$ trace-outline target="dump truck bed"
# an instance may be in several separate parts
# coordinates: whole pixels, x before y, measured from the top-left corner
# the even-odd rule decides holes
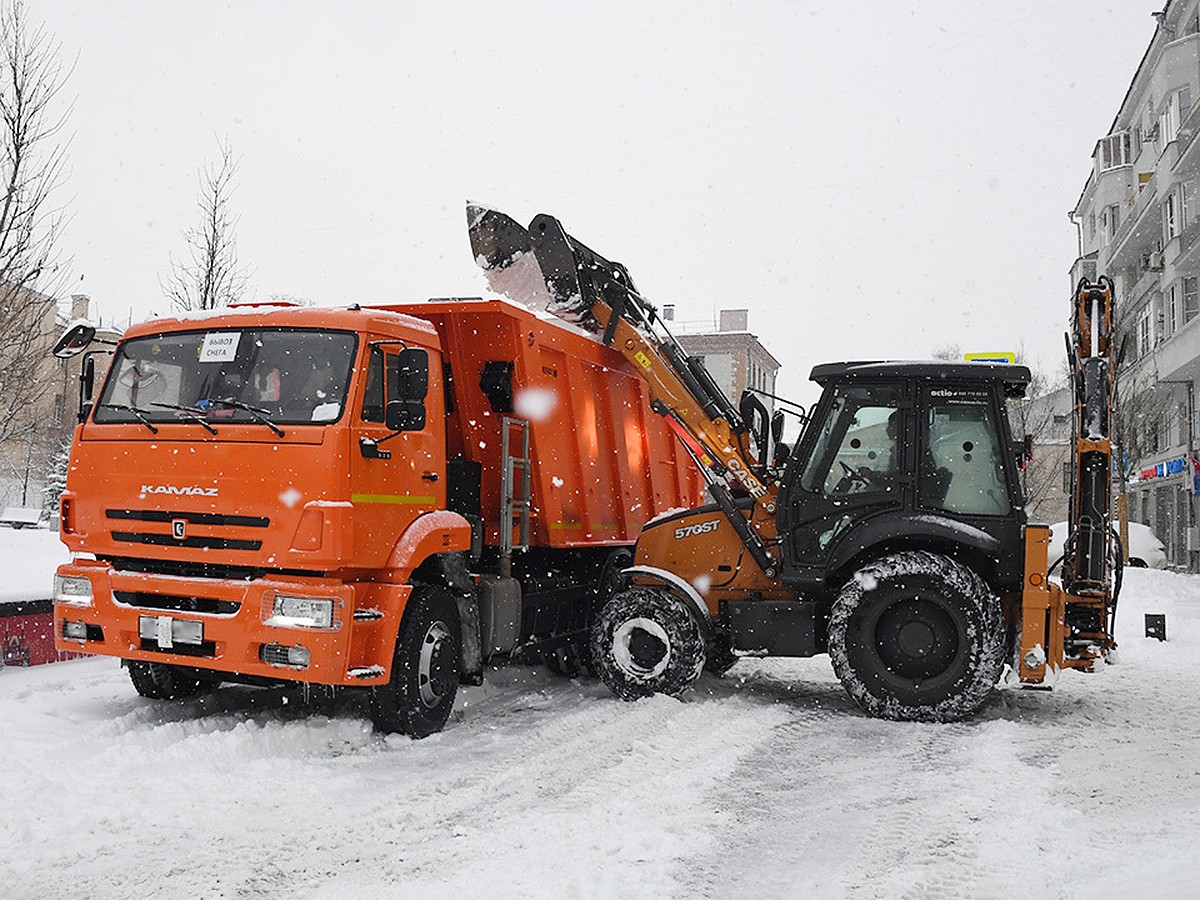
[[[531,546],[562,548],[634,543],[644,522],[663,511],[700,504],[704,488],[701,476],[661,417],[651,410],[647,386],[621,354],[584,332],[501,299],[398,305],[385,308],[431,321],[436,326],[450,371],[447,458],[479,465],[479,509],[485,524],[485,542],[493,547],[500,542],[502,420],[507,417],[529,421],[531,492]]]

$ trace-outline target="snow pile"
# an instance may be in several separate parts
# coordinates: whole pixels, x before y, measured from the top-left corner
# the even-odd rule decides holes
[[[0,584],[0,603],[8,603],[52,598],[53,574],[58,565],[70,561],[70,554],[59,538],[58,531],[41,528],[20,530],[0,528],[0,556],[5,562],[5,575]]]

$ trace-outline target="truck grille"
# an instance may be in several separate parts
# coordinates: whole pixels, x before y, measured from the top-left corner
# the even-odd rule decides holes
[[[269,518],[211,513],[183,512],[156,510],[108,509],[104,512],[107,518],[113,519],[168,523],[176,519],[183,519],[193,524],[201,524],[219,526],[234,526],[258,528],[267,528],[270,523]]]
[[[113,597],[119,603],[137,608],[221,615],[234,615],[241,609],[241,602],[201,597],[154,594],[145,592],[113,591]]]
[[[262,541],[215,537],[189,537],[178,539],[166,534],[113,531],[111,536],[114,541],[121,542],[168,546],[176,546],[188,548],[219,549],[255,550],[261,549]]]
[[[106,519],[133,522],[147,522],[169,524],[173,521],[182,520],[190,524],[208,526],[265,529],[270,525],[270,518],[213,513],[161,510],[105,509]],[[212,536],[191,536],[180,538],[159,532],[123,531],[114,530],[111,535],[113,540],[118,542],[162,546],[172,546],[197,549],[260,550],[263,541],[238,537]]]

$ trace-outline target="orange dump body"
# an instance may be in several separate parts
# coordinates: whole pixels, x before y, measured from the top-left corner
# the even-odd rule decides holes
[[[531,489],[530,546],[552,552],[634,543],[643,522],[660,512],[698,503],[703,484],[659,417],[651,411],[640,381],[619,354],[584,335],[501,301],[464,301],[336,310],[268,307],[237,308],[216,316],[151,321],[128,330],[124,345],[145,337],[134,372],[120,349],[92,412],[76,431],[62,511],[62,540],[82,558],[60,568],[54,621],[59,648],[206,668],[220,672],[330,684],[370,685],[386,682],[412,572],[437,554],[469,551],[480,519],[486,545],[498,545],[501,525],[501,418],[529,419]],[[187,382],[258,351],[281,354],[278,366],[253,368],[255,413],[217,404],[204,414],[168,408]],[[395,433],[385,424],[382,381],[391,377],[392,356],[404,350],[421,351],[428,362],[428,389],[420,402],[424,425]],[[303,407],[299,396],[322,361],[302,357],[308,344],[287,345],[292,335],[332,335],[347,360],[342,387]],[[507,366],[514,411],[506,412],[504,397],[481,378]],[[310,600],[333,609],[328,620],[305,621]],[[70,593],[90,585],[90,600]]]
[[[704,486],[700,474],[661,418],[650,409],[647,384],[621,355],[590,336],[504,301],[480,303],[448,302],[391,308],[426,318],[436,326],[452,369],[455,412],[448,418],[448,453],[482,465],[482,504],[487,544],[498,545],[500,529],[502,417],[506,415],[529,420],[532,507],[530,544],[556,548],[635,543],[643,524],[658,512],[698,503]],[[512,412],[498,412],[480,384],[490,371],[500,383],[507,363],[511,363]],[[492,393],[504,395],[502,385]]]

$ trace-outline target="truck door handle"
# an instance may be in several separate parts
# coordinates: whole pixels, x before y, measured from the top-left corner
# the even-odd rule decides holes
[[[432,482],[437,482],[439,477],[437,473],[433,472],[425,472],[421,477],[425,480]]]

